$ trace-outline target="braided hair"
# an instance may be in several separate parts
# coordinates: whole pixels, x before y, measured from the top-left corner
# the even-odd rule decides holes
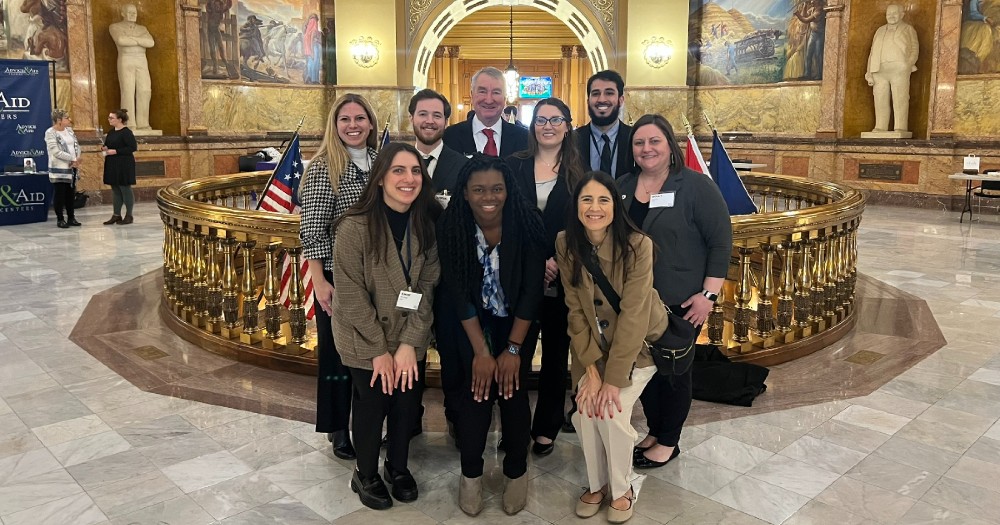
[[[452,283],[461,297],[473,298],[478,296],[483,272],[476,254],[476,222],[465,193],[471,176],[478,172],[496,170],[502,174],[507,194],[502,210],[505,233],[515,232],[512,238],[520,238],[522,243],[530,244],[530,249],[545,250],[545,232],[540,211],[526,199],[506,162],[499,158],[477,154],[470,159],[459,172],[454,194],[438,222],[438,245],[443,277]]]

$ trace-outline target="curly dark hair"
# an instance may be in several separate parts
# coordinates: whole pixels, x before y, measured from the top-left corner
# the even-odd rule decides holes
[[[434,221],[441,215],[441,207],[434,197],[433,185],[426,169],[426,163],[415,147],[407,143],[393,142],[385,146],[379,153],[373,165],[369,182],[356,203],[337,220],[334,226],[335,231],[346,217],[365,216],[372,239],[372,249],[375,262],[379,262],[387,255],[386,237],[389,228],[384,209],[384,200],[382,182],[385,178],[397,153],[405,152],[413,155],[420,165],[422,174],[422,185],[419,193],[410,208],[411,218],[414,225],[414,235],[424,255],[435,246],[435,238]]]
[[[546,243],[544,226],[540,212],[524,195],[507,164],[500,158],[477,154],[470,159],[459,172],[454,195],[438,222],[438,246],[443,276],[450,282],[454,283],[455,289],[464,297],[472,298],[478,296],[482,275],[482,270],[477,257],[475,236],[476,224],[471,208],[465,196],[465,191],[473,173],[495,170],[502,174],[507,193],[507,197],[502,209],[504,233],[516,232],[513,237],[532,245],[533,249],[543,250]]]
[[[611,242],[613,251],[612,264],[616,264],[620,261],[624,262],[624,274],[627,279],[629,261],[634,260],[636,248],[629,240],[630,234],[637,233],[645,235],[630,219],[614,181],[609,174],[598,171],[587,172],[575,189],[569,208],[565,234],[566,246],[569,258],[572,263],[570,278],[571,285],[580,287],[583,268],[583,257],[590,257],[594,249],[579,218],[579,201],[582,190],[591,181],[601,184],[609,191],[613,205],[613,216],[605,242]]]

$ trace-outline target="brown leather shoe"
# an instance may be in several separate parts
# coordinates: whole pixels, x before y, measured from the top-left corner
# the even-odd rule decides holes
[[[131,215],[127,215],[118,223],[124,225],[131,224],[134,222],[133,218]]]
[[[120,215],[112,215],[112,217],[108,220],[103,222],[102,224],[106,225],[110,225],[117,224],[121,223],[123,219]]]

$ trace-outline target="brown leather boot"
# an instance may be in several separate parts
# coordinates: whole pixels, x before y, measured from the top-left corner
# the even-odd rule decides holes
[[[103,222],[102,224],[106,225],[110,225],[117,224],[121,223],[123,219],[120,215],[112,215],[112,217],[108,220]]]
[[[125,215],[124,218],[118,223],[124,225],[131,224],[134,222],[133,217],[132,215]]]

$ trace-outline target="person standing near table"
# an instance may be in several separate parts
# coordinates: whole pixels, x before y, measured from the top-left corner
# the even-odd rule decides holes
[[[132,186],[136,184],[136,165],[133,153],[137,150],[137,142],[132,132],[126,125],[129,119],[127,109],[119,109],[109,113],[108,120],[113,129],[108,133],[102,146],[102,151],[105,156],[103,183],[111,186],[113,197],[113,215],[104,225],[121,224],[125,225],[133,223],[133,214],[134,198]],[[125,213],[124,217],[120,214],[124,203]]]
[[[356,454],[349,431],[352,396],[351,374],[336,351],[331,322],[334,292],[333,271],[334,222],[355,204],[367,185],[372,165],[376,157],[377,123],[374,112],[366,99],[360,95],[347,93],[336,100],[329,114],[323,138],[318,151],[309,164],[300,187],[301,214],[299,235],[312,282],[316,307],[318,369],[316,431],[327,433],[336,456],[342,459],[355,459]]]
[[[44,136],[48,155],[49,179],[54,188],[53,207],[57,216],[57,227],[62,228],[82,225],[75,219],[74,202],[75,185],[77,178],[77,169],[79,168],[80,146],[71,127],[72,121],[67,111],[57,108],[52,111],[51,115],[53,126],[47,129]]]

